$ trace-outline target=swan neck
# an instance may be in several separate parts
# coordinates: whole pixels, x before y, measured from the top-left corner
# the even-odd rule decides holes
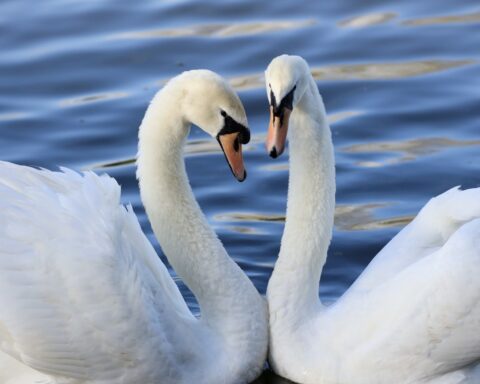
[[[320,304],[318,293],[321,273],[327,257],[327,251],[331,240],[334,216],[335,200],[335,175],[333,145],[324,105],[313,78],[312,77],[305,93],[291,114],[289,137],[290,169],[286,221],[279,256],[268,289],[268,296],[271,309],[287,311],[291,314],[297,313],[300,317],[305,316],[305,312],[317,310]]]
[[[175,92],[167,87],[158,93],[147,111],[139,131],[139,147],[137,159],[137,171],[142,201],[154,232],[169,262],[178,275],[194,294],[199,304],[203,320],[217,330],[226,332],[225,327],[243,326],[244,314],[250,311],[249,305],[254,305],[260,298],[254,287],[240,269],[228,256],[223,246],[215,233],[210,227],[195,198],[187,177],[183,156],[183,148],[191,125],[183,116],[175,97]],[[237,300],[241,294],[246,300]]]

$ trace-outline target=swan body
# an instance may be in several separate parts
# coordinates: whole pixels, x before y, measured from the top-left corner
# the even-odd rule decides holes
[[[251,282],[231,259],[201,212],[188,182],[181,152],[192,122],[219,139],[235,176],[241,181],[244,177],[240,143],[248,142],[245,111],[234,91],[215,73],[200,70],[187,72],[171,80],[154,98],[145,115],[139,131],[138,176],[142,199],[155,234],[172,266],[197,297],[201,310],[201,318],[192,315],[172,278],[142,231],[132,208],[120,205],[120,187],[113,178],[88,172],[80,174],[64,169],[55,173],[0,161],[0,344],[0,382],[4,384],[109,384],[248,383],[262,372],[268,341],[268,323],[265,303]],[[227,125],[228,131],[224,136],[222,131]]]
[[[289,132],[290,174],[287,207],[287,217],[279,255],[267,289],[270,317],[270,341],[269,362],[278,374],[299,383],[312,384],[383,384],[388,383],[471,384],[480,382],[480,212],[480,189],[461,190],[454,188],[430,200],[411,223],[386,245],[347,292],[335,303],[327,307],[318,299],[318,285],[332,234],[335,200],[335,177],[333,145],[323,102],[305,61],[301,57],[284,55],[273,59],[266,72],[267,91],[272,112],[266,150],[275,158],[283,151],[287,127]]]

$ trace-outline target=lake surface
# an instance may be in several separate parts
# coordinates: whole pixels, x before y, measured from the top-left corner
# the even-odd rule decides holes
[[[245,104],[253,137],[244,154],[249,176],[245,183],[235,182],[217,144],[197,129],[192,130],[186,160],[191,183],[199,203],[228,250],[263,294],[278,252],[285,208],[288,174],[288,155],[272,161],[265,153],[263,142],[269,116],[262,75],[271,58],[281,53],[301,54],[311,65],[331,119],[337,166],[337,210],[336,227],[320,290],[323,301],[332,302],[346,290],[373,257],[417,212],[429,198],[455,185],[471,187],[480,185],[480,9],[478,0],[337,1],[217,1],[173,0],[152,2],[56,0],[35,1],[3,0],[0,6],[0,159],[50,168],[61,166],[109,173],[123,185],[123,202],[131,202],[146,233],[160,254],[140,201],[132,160],[136,151],[137,129],[150,99],[167,79],[187,69],[208,68],[230,79]],[[192,311],[199,312],[194,298],[179,280],[180,286]],[[268,373],[258,383],[287,383]]]

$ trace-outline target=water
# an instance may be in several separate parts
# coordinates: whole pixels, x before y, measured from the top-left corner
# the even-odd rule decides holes
[[[266,156],[262,142],[268,121],[268,108],[261,75],[272,57],[282,53],[300,54],[310,62],[331,118],[337,165],[337,208],[336,228],[320,291],[322,298],[329,303],[341,295],[383,245],[403,227],[429,198],[455,185],[471,187],[480,185],[480,7],[475,0],[385,1],[340,2],[294,1],[159,1],[155,2],[44,0],[41,5],[34,1],[2,0],[0,10],[0,159],[51,168],[61,165],[77,169],[92,169],[112,175],[123,185],[123,201],[132,203],[146,233],[154,240],[139,199],[133,166],[129,161],[135,155],[137,128],[150,98],[166,79],[188,69],[209,68],[230,79],[238,90],[246,108],[254,138],[246,150],[247,182],[239,184],[231,175],[216,144],[198,130],[192,131],[186,163],[196,197],[232,257],[239,263],[263,294],[278,252],[286,198],[288,156],[273,160]],[[192,310],[199,311],[191,294],[179,283]],[[261,383],[285,383],[267,372]]]

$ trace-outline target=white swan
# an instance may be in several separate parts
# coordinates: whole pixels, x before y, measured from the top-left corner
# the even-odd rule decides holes
[[[431,200],[410,224],[405,228],[379,253],[354,285],[333,305],[326,307],[319,301],[318,294],[320,276],[332,234],[335,199],[334,153],[324,105],[306,62],[301,57],[284,55],[274,59],[266,71],[266,85],[272,111],[266,149],[273,158],[283,153],[289,120],[290,156],[290,174],[286,221],[279,257],[268,286],[267,294],[270,316],[270,363],[277,373],[299,383],[314,384],[346,384],[480,383],[480,368],[474,366],[480,359],[480,189],[460,191],[457,187]]]
[[[145,115],[139,131],[138,176],[142,199],[155,234],[174,269],[196,296],[201,309],[200,320],[191,314],[176,285],[142,231],[132,209],[119,205],[120,187],[112,178],[88,172],[82,175],[63,169],[61,173],[34,169],[5,162],[0,163],[0,342],[0,349],[5,353],[0,360],[0,384],[52,383],[85,384],[247,383],[260,374],[266,358],[268,339],[267,309],[264,301],[248,278],[231,259],[202,214],[188,183],[182,152],[192,122],[219,140],[235,176],[241,181],[245,178],[240,145],[249,141],[246,116],[239,98],[224,80],[212,72],[201,70],[187,72],[171,80],[154,98]]]

